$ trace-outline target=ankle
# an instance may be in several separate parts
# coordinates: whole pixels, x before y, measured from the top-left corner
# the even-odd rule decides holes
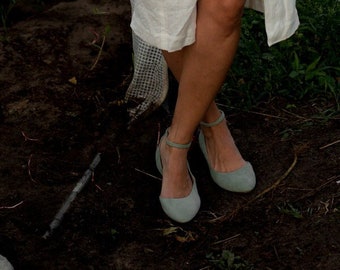
[[[221,121],[216,125],[211,126],[207,126],[201,125],[201,129],[206,139],[212,139],[217,138],[221,136],[221,134],[229,133],[229,128],[228,130],[227,124],[225,119],[224,119]]]
[[[225,115],[223,111],[221,110],[217,110],[217,111],[212,113],[206,114],[205,118],[200,123],[201,126],[206,127],[211,127],[218,126],[224,119],[225,121]]]
[[[193,135],[192,134],[171,126],[167,129],[166,144],[171,147],[181,149],[189,149],[191,145]]]
[[[160,142],[160,150],[162,154],[162,158],[166,163],[170,162],[171,163],[175,161],[186,163],[189,148],[187,147],[176,147],[177,144],[172,142],[168,138],[164,137]]]
[[[170,159],[179,160],[179,161],[181,160],[185,161],[187,160],[188,150],[187,148],[177,148],[170,145],[167,144],[169,143],[165,143],[165,147],[164,147],[166,154]]]

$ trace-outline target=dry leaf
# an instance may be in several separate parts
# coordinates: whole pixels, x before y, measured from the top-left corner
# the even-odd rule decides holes
[[[176,235],[176,240],[182,243],[191,242],[196,240],[195,237],[194,237],[192,232],[187,232],[185,236],[180,236]]]
[[[177,232],[179,228],[177,227],[171,227],[163,230],[163,235],[165,236],[169,235],[173,233],[176,233]]]
[[[68,80],[71,84],[77,85],[77,81],[76,77],[73,77]]]

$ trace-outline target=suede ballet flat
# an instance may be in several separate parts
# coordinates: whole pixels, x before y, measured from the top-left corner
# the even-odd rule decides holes
[[[246,161],[246,163],[240,168],[236,170],[229,172],[219,172],[213,169],[210,163],[206,147],[205,138],[202,131],[200,131],[199,136],[199,144],[202,152],[208,164],[210,174],[214,182],[219,186],[224,189],[232,192],[245,193],[249,192],[255,188],[256,182],[256,177],[252,166],[250,162]],[[201,122],[200,125],[206,127],[211,127],[215,126],[219,124],[224,120],[225,116],[223,111],[220,111],[221,115],[215,122],[209,123]]]
[[[200,207],[201,201],[198,192],[195,178],[192,173],[190,169],[189,164],[187,164],[188,171],[193,184],[192,185],[192,189],[189,195],[185,197],[181,198],[165,198],[159,197],[160,203],[164,212],[165,212],[167,216],[176,221],[180,223],[184,223],[188,222],[194,218],[198,212]],[[177,148],[181,149],[185,149],[190,147],[191,143],[185,144],[179,144],[172,142],[167,139],[168,129],[160,140],[165,139],[167,145]],[[162,165],[160,151],[158,144],[155,155],[157,170],[162,174]]]

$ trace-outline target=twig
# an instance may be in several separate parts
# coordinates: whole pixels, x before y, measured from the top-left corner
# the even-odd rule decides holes
[[[273,248],[277,259],[281,264],[282,262],[279,255],[275,245],[274,244]]]
[[[23,203],[23,201],[20,202],[12,206],[0,206],[0,209],[13,209],[17,207]]]
[[[280,119],[285,120],[287,120],[287,118],[282,117],[268,114],[264,113],[257,112],[253,111],[247,111],[250,113],[259,115],[268,117]]]
[[[201,270],[207,270],[212,268],[212,266],[205,266],[205,267],[198,269]]]
[[[27,141],[39,141],[39,139],[35,139],[28,137],[22,130],[21,133],[23,136],[26,142]]]
[[[276,188],[282,181],[283,180],[288,176],[295,166],[297,162],[297,156],[295,152],[293,162],[286,172],[271,186],[266,189],[259,194],[254,198],[248,202],[247,201],[247,205],[251,204],[252,203],[269,192]]]
[[[94,63],[90,69],[91,70],[93,70],[97,64],[102,53],[103,49],[103,47],[105,43],[106,38],[104,34],[103,38],[102,43],[100,47],[100,49],[98,53],[97,57]]]
[[[31,154],[28,160],[27,165],[28,174],[30,178],[31,181],[35,183],[38,183],[33,179],[32,175],[31,170],[31,160],[33,156],[33,154]]]
[[[307,120],[311,120],[307,118],[291,112],[287,110],[283,109],[280,109],[283,111],[288,114],[295,116],[297,118]]]
[[[291,165],[288,169],[279,179],[275,181],[273,185],[267,188],[259,194],[252,199],[245,203],[244,205],[240,206],[234,210],[231,214],[222,216],[212,220],[209,222],[215,222],[217,221],[222,222],[226,220],[228,220],[236,216],[240,211],[244,209],[269,192],[273,190],[280,185],[281,182],[288,176],[295,166],[297,162],[297,156],[295,152],[294,155],[294,159]]]
[[[240,236],[242,234],[237,234],[233,236],[226,239],[225,239],[212,243],[212,245],[217,245],[219,244],[228,242]]]
[[[313,196],[318,192],[334,181],[340,178],[340,175],[335,175],[337,176],[333,176],[327,179],[327,181],[315,189],[314,189],[306,194],[305,194],[299,198],[294,201],[296,202],[302,200],[309,197]]]
[[[96,44],[96,43],[99,39],[99,34],[92,28],[90,28],[89,31],[91,33],[95,36],[94,40],[91,42],[89,43],[92,45]]]
[[[120,151],[118,146],[117,145],[116,150],[118,158],[117,163],[119,165],[121,160]]]
[[[96,188],[103,192],[104,191],[99,185],[95,183],[94,175],[94,171],[92,171],[92,182],[95,186]]]
[[[279,116],[272,115],[264,113],[257,112],[253,111],[243,110],[239,108],[222,104],[220,103],[216,103],[218,106],[227,108],[232,109],[236,109],[243,112],[249,113],[256,114],[269,117],[274,118],[285,120],[288,120],[288,118]],[[322,120],[326,118],[324,117],[311,117],[307,118],[293,113],[288,111],[289,110],[282,109],[280,109],[286,113],[291,115],[297,118],[302,119],[306,121],[317,120]],[[338,117],[328,117],[329,120],[340,120],[340,118]]]
[[[287,187],[287,190],[291,190],[302,191],[310,191],[314,189],[307,188],[309,189],[303,188],[299,188]]]
[[[297,118],[302,119],[307,121],[316,120],[324,120],[325,118],[326,117],[322,117],[312,116],[308,118],[294,113],[287,111],[289,110],[281,109],[282,111],[286,112],[286,113],[296,117]],[[340,118],[336,117],[328,117],[329,120],[339,120]]]
[[[279,116],[277,116],[269,114],[263,113],[252,111],[240,110],[244,112],[245,112],[259,115],[268,117],[280,119],[285,120],[287,120],[287,118]],[[238,109],[238,108],[230,106],[225,105],[220,103],[216,103],[218,106],[228,108],[234,109]]]
[[[327,202],[320,201],[320,205],[321,204],[325,207],[325,211],[324,215],[325,215],[329,212],[329,208],[331,208],[330,205],[329,200],[325,201]]]
[[[153,178],[161,181],[163,180],[160,178],[145,172],[139,169],[135,168],[135,170],[141,173]]]
[[[319,148],[321,151],[321,149],[325,149],[325,148],[329,147],[338,143],[340,143],[340,140],[337,140],[333,142]]]

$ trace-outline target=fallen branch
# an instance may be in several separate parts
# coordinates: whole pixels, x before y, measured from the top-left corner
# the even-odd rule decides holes
[[[94,169],[96,168],[100,161],[100,153],[98,153],[93,160],[89,167],[89,169],[87,169],[82,177],[78,182],[58,212],[49,226],[49,230],[43,235],[43,238],[46,239],[50,237],[55,229],[60,225],[65,214],[76,197],[82,190],[84,187],[86,185],[93,175]]]
[[[269,192],[273,190],[278,187],[283,180],[289,175],[295,166],[297,162],[297,156],[295,152],[294,154],[294,159],[291,165],[288,169],[279,179],[275,181],[273,185],[267,188],[259,194],[252,199],[247,202],[243,205],[235,209],[232,213],[228,215],[224,215],[215,219],[214,219],[209,222],[215,222],[217,221],[222,222],[226,220],[228,220],[236,216],[240,211],[244,209]]]

